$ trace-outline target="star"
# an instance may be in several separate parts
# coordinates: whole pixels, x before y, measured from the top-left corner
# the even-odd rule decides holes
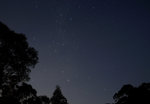
[[[66,72],[63,70],[60,72],[63,74]]]
[[[35,7],[36,9],[39,8],[38,2],[39,1],[35,0]]]
[[[36,41],[36,37],[34,35],[32,38],[33,41]]]
[[[71,17],[70,16],[69,21],[72,21],[74,19]]]
[[[63,44],[62,42],[62,46],[65,46],[64,42]]]
[[[63,17],[63,14],[61,13],[58,15],[61,17]]]
[[[67,79],[66,82],[69,83],[70,81],[70,79]]]
[[[81,7],[79,4],[78,6],[79,10]]]
[[[94,9],[97,7],[93,6],[90,8]]]

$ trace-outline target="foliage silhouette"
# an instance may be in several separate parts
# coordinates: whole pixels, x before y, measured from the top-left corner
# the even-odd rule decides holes
[[[31,94],[36,95],[36,91],[32,88],[32,86],[25,83],[24,82],[29,80],[29,73],[31,72],[31,68],[35,66],[38,61],[37,51],[33,48],[28,45],[26,37],[22,34],[15,33],[15,32],[10,30],[7,26],[0,22],[0,104],[19,104],[20,100],[19,98],[24,97],[23,99]]]
[[[46,96],[40,96],[38,97],[40,100],[41,104],[49,104],[50,103],[50,99]]]
[[[33,89],[31,85],[24,83],[23,82],[21,86],[17,86],[17,89],[14,96],[16,96],[17,99],[22,103],[29,101],[29,99],[32,99],[30,98],[35,99],[37,98],[37,97],[36,93],[37,95],[37,93],[35,89]]]
[[[31,73],[31,68],[35,66],[38,61],[37,51],[33,48],[28,45],[25,35],[16,33],[15,32],[10,30],[7,26],[0,22],[0,104],[51,104],[68,104],[67,101],[67,99],[62,95],[61,90],[59,86],[57,86],[52,98],[50,99],[46,96],[37,96],[37,92],[31,85],[26,83],[30,79],[29,76],[30,71]]]
[[[133,87],[132,85],[128,84],[129,85],[125,85],[120,89],[122,90],[120,90],[115,94],[113,98],[114,98],[115,102],[114,104],[150,104],[150,83],[144,83],[142,84],[138,87]]]
[[[50,100],[50,104],[68,104],[67,100],[63,95],[59,86],[56,86],[56,88],[51,99]]]
[[[0,97],[0,104],[22,104],[13,96],[6,96],[4,97]]]

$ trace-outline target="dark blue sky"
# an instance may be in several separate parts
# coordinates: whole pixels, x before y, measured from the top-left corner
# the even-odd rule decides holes
[[[64,94],[67,98],[70,104],[104,104],[112,101],[113,94],[119,90],[123,84],[129,84],[138,85],[144,82],[150,82],[150,5],[150,0],[0,0],[0,20],[18,33],[25,33],[31,46],[35,47],[39,52],[39,62],[35,68],[31,73],[31,79],[30,83],[37,89],[39,95],[47,95],[51,97],[53,91],[57,84],[61,86]]]

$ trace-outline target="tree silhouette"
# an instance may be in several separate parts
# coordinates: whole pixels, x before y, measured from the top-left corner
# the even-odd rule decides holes
[[[22,104],[17,100],[19,99],[17,99],[13,96],[7,96],[3,97],[0,97],[0,104]]]
[[[46,96],[40,96],[38,97],[40,100],[41,104],[49,104],[50,103],[50,99]]]
[[[31,85],[26,83],[30,79],[29,76],[30,71],[31,73],[31,68],[35,66],[38,61],[37,51],[33,48],[28,45],[25,35],[16,33],[15,32],[10,30],[7,26],[0,22],[0,104],[51,104],[68,104],[67,101],[67,99],[62,95],[61,90],[59,86],[56,87],[56,89],[53,94],[53,96],[50,100],[47,96],[37,96],[37,92],[36,91]]]
[[[22,103],[27,102],[29,102],[29,99],[36,99],[37,97],[36,93],[37,94],[36,90],[32,88],[32,86],[26,83],[22,83],[22,85],[21,86],[17,86],[17,87],[16,91],[14,95],[18,100],[18,101]]]
[[[114,98],[115,102],[115,104],[150,104],[150,83],[144,83],[138,87],[134,87],[131,85],[124,85],[121,89],[121,90],[116,93],[113,98]]]
[[[38,60],[37,53],[37,51],[33,48],[28,45],[26,37],[22,34],[15,33],[15,32],[10,30],[7,26],[0,22],[0,104],[7,104],[11,103],[16,104],[18,103],[17,98],[15,95],[18,86],[19,89],[17,90],[20,91],[25,92],[25,90],[29,90],[30,88],[32,89],[30,93],[32,93],[33,90],[30,85],[25,84],[24,82],[29,80],[29,73],[31,72],[31,68],[34,67]],[[19,83],[20,84],[23,83],[22,86],[19,87]],[[24,92],[23,94],[25,94]]]
[[[68,104],[67,100],[63,95],[59,86],[56,86],[56,88],[51,99],[50,100],[50,104]]]

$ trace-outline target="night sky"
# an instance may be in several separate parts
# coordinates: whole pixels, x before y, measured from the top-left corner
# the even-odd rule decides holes
[[[34,47],[39,53],[39,62],[30,74],[31,78],[30,82],[37,91],[39,95],[46,95],[51,97],[56,85],[60,85],[65,96],[70,104],[104,104],[113,101],[112,97],[123,85],[129,83],[136,86],[144,82],[150,82],[150,0],[0,0],[0,20],[11,29],[18,33],[24,33],[26,36],[30,45]]]

